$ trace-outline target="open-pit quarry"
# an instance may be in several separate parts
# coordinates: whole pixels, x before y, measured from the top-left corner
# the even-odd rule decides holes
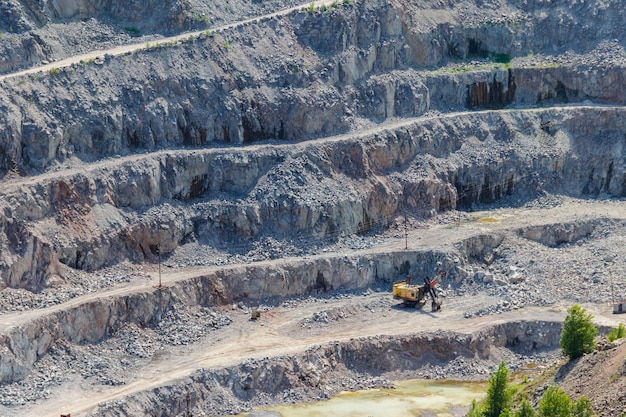
[[[626,317],[613,314],[612,302],[626,299],[626,10],[620,0],[357,0],[300,2],[291,0],[170,0],[166,1],[4,0],[0,6],[0,416],[228,416],[266,406],[326,399],[342,391],[394,386],[392,381],[415,378],[484,381],[503,359],[512,371],[541,370],[560,361],[559,338],[566,309],[577,302],[593,314],[602,335]],[[549,383],[559,383],[573,399],[587,395],[599,417],[614,417],[626,411],[625,345],[617,342],[559,369]],[[391,296],[391,283],[406,277],[433,277],[441,269],[447,274],[438,284],[443,310],[402,308]]]

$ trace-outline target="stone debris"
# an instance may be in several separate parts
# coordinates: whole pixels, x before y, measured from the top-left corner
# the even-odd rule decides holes
[[[528,307],[556,307],[573,303],[607,304],[611,299],[610,281],[615,280],[618,298],[626,297],[625,225],[620,213],[602,214],[611,201],[601,199],[624,194],[622,161],[613,149],[623,149],[625,8],[618,0],[559,2],[458,1],[444,9],[432,2],[368,0],[316,7],[217,30],[215,26],[300,4],[294,0],[232,1],[147,1],[79,8],[76,2],[0,2],[0,27],[11,29],[0,37],[0,74],[118,45],[140,43],[142,48],[122,55],[110,51],[64,67],[0,80],[1,149],[0,314],[28,313],[60,305],[84,295],[112,294],[125,286],[156,286],[156,265],[168,272],[195,266],[250,268],[225,277],[200,296],[187,281],[171,285],[199,296],[188,305],[173,296],[163,304],[115,310],[134,318],[126,323],[94,300],[92,322],[54,315],[58,340],[27,325],[10,329],[16,337],[0,346],[1,377],[12,382],[0,384],[0,413],[13,415],[75,383],[98,388],[128,384],[136,370],[173,352],[180,354],[220,336],[237,317],[258,308],[261,327],[276,305],[286,309],[313,308],[315,312],[294,319],[296,331],[313,333],[399,308],[388,293],[391,282],[411,272],[420,280],[440,262],[449,275],[438,287],[441,299],[466,319],[496,315]],[[197,415],[236,414],[260,405],[325,399],[339,391],[390,386],[386,378],[372,375],[368,367],[392,351],[347,365],[341,363],[370,342],[373,349],[389,341],[378,337],[333,345],[325,354],[246,361],[235,368],[197,371],[189,380],[100,405],[97,416],[138,415],[134,407],[148,402],[158,416],[162,404],[172,405],[172,415],[183,415],[180,394],[205,383],[215,390]],[[401,377],[484,379],[503,357],[514,371],[529,363],[553,363],[559,356],[556,351],[518,353],[496,345],[494,358],[479,360],[485,344],[476,356],[453,355],[416,366]],[[577,216],[574,208],[560,224],[541,219],[514,230],[495,226],[496,222],[519,221],[530,211],[568,208],[571,195],[597,198],[575,203],[596,208],[593,219]],[[404,260],[381,260],[381,250],[408,257],[397,243],[408,230],[418,250]],[[319,273],[301,280],[293,263],[266,270],[259,263],[290,258]],[[194,29],[204,32],[161,44],[161,36]],[[474,236],[440,243],[454,227]],[[452,345],[464,337],[443,332],[429,335]],[[119,23],[141,14],[141,27],[119,27]],[[204,295],[229,307],[205,306],[199,300]],[[423,233],[436,228],[445,231],[429,242]],[[491,213],[483,224],[474,214],[483,210]],[[540,330],[534,340],[543,340],[551,331]],[[260,383],[275,384],[273,390],[262,391]],[[97,320],[109,325],[98,335]]]

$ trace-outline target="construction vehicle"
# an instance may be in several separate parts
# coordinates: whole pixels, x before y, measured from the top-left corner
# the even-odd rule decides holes
[[[403,306],[410,306],[418,309],[423,307],[425,305],[427,295],[430,295],[432,301],[431,304],[433,312],[441,310],[441,302],[438,297],[435,287],[439,280],[447,275],[446,271],[441,270],[432,281],[429,277],[424,277],[424,284],[412,284],[411,282],[412,278],[408,275],[404,281],[398,281],[393,284],[392,294],[394,299],[403,300]]]
[[[257,309],[259,308],[253,308],[251,312],[251,315],[250,320],[255,321],[261,318],[261,312]]]

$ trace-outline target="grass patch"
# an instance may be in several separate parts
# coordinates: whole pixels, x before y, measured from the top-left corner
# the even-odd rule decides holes
[[[608,341],[611,342],[626,337],[626,328],[623,323],[621,323],[615,328],[611,329],[607,336]]]
[[[133,27],[127,26],[129,27],[124,27],[124,31],[128,33],[129,35],[134,37],[141,36],[141,33],[139,29],[135,27]]]
[[[510,63],[511,59],[511,55],[504,53],[493,53],[491,56],[493,60],[497,63],[506,64]]]
[[[568,362],[564,359],[555,364],[549,368],[538,374],[534,378],[525,380],[520,384],[516,384],[517,389],[513,396],[512,400],[514,404],[520,404],[523,399],[528,399],[532,398],[534,393],[538,391],[540,388],[551,384],[559,368]]]

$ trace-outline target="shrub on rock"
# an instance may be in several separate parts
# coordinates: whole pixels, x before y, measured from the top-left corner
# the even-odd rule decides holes
[[[570,359],[578,358],[586,353],[592,352],[595,346],[595,338],[598,332],[597,328],[593,325],[592,320],[593,316],[583,308],[576,304],[568,309],[568,314],[564,322],[560,342],[560,346],[564,355],[569,356]]]

